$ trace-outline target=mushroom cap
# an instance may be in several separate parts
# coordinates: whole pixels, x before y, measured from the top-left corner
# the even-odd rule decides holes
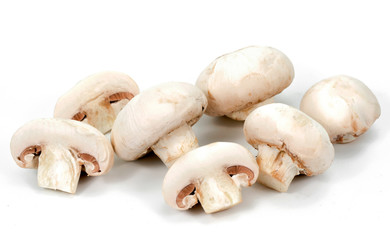
[[[192,125],[196,123],[202,115],[207,106],[207,100],[202,91],[195,86],[187,83],[177,82],[168,82],[156,86],[142,92],[133,98],[122,110],[118,115],[113,126],[111,133],[111,141],[116,153],[121,159],[129,161],[135,160],[141,156],[162,137],[166,135],[184,124]]]
[[[91,75],[84,79],[78,82],[75,86],[57,100],[54,112],[54,118],[60,118],[71,119],[78,113],[82,111],[85,105],[94,100],[99,98],[106,99],[106,104],[94,105],[96,106],[109,108],[110,103],[108,100],[109,96],[118,93],[129,93],[134,96],[139,93],[139,89],[134,80],[127,75],[123,73],[111,71],[105,71]]]
[[[249,150],[239,144],[227,142],[218,142],[200,147],[187,153],[178,159],[176,161],[169,169],[165,176],[162,189],[165,200],[171,207],[178,209],[187,209],[185,208],[181,208],[176,204],[177,197],[181,190],[190,184],[194,184],[206,177],[216,175],[220,172],[228,174],[227,170],[229,167],[242,166],[252,171],[253,177],[248,176],[248,181],[247,185],[251,185],[255,183],[257,179],[259,170],[258,166],[254,157],[249,151]]]
[[[348,135],[352,136],[351,140],[365,132],[375,121],[380,116],[381,112],[380,106],[376,97],[366,85],[357,79],[344,75],[339,75],[321,81],[312,86],[305,94],[300,105],[300,109],[317,121],[326,129],[332,142],[344,142],[343,137]]]
[[[256,104],[269,98],[281,92],[292,83],[294,75],[294,69],[292,63],[283,53],[276,49],[270,47],[250,46],[219,57],[212,62],[200,75],[196,84],[205,94],[208,100],[208,107],[205,113],[212,116],[221,116],[250,107],[251,105]]]
[[[102,175],[110,170],[114,161],[114,153],[111,145],[108,139],[99,131],[93,127],[87,124],[72,120],[64,119],[38,119],[28,122],[17,130],[12,137],[10,145],[12,157],[19,166],[23,168],[36,168],[38,165],[38,158],[26,158],[22,162],[19,157],[28,147],[35,146],[40,146],[44,152],[44,146],[50,144],[57,144],[68,148],[74,152],[82,154],[89,154],[95,158],[99,165],[100,171],[93,173],[94,165],[87,162],[84,165],[87,174],[93,176]]]
[[[325,129],[321,125],[301,111],[285,104],[277,103],[273,103],[258,108],[249,115],[245,121],[244,126],[244,132],[247,142],[255,148],[260,144],[265,144],[275,147],[288,153],[294,163],[308,175],[316,175],[321,173],[330,167],[334,157],[334,148]]]

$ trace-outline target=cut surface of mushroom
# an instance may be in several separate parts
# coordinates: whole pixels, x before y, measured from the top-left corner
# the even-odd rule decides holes
[[[196,84],[204,93],[208,100],[208,107],[205,113],[211,116],[221,116],[225,115],[236,120],[245,120],[245,117],[255,108],[253,106],[261,103],[281,92],[290,85],[294,77],[294,69],[292,63],[283,53],[276,49],[270,47],[250,46],[222,56],[214,60],[199,76]]]
[[[98,176],[106,173],[111,169],[114,159],[114,153],[110,143],[103,134],[93,127],[77,121],[65,119],[39,119],[28,122],[16,131],[11,140],[11,153],[14,159],[19,166],[25,168],[38,168],[38,184],[40,187],[64,191],[70,193],[75,193],[82,168],[91,176]]]
[[[139,93],[139,89],[136,83],[127,75],[123,73],[110,71],[102,72],[90,76],[81,81],[77,84],[65,94],[58,99],[54,112],[54,117],[61,118],[70,119],[87,123],[95,127],[103,133],[110,131],[116,117],[121,110],[133,97]]]
[[[186,210],[192,207],[199,201],[206,213],[212,213],[224,210],[238,204],[242,201],[241,194],[241,186],[250,186],[255,183],[258,176],[258,167],[254,157],[247,149],[237,143],[218,142],[203,146],[189,152],[177,159],[168,171],[164,179],[163,186],[163,194],[166,201],[171,207],[181,210]]]
[[[257,162],[259,166],[259,174],[258,181],[266,186],[281,192],[286,192],[291,182],[296,175],[303,174],[309,176],[321,174],[330,167],[334,157],[334,149],[324,128],[314,120],[299,110],[284,104],[274,103],[256,109],[246,119],[244,125],[244,133],[249,144],[258,150]]]
[[[129,161],[138,159],[142,156],[151,148],[169,168],[177,158],[189,151],[198,147],[198,142],[191,126],[196,123],[203,113],[207,106],[207,100],[203,93],[196,87],[190,84],[177,82],[164,83],[149,89],[134,97],[118,115],[111,132],[111,141],[115,151],[121,159]]]
[[[354,140],[368,130],[371,126],[379,117],[381,113],[380,106],[376,97],[366,85],[359,80],[345,75],[339,75],[321,81],[312,86],[305,94],[300,105],[300,109],[321,124],[327,131],[332,142],[339,143],[347,143]]]

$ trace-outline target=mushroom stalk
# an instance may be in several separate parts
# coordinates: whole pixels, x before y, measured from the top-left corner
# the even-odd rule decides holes
[[[53,144],[51,145],[46,145],[42,151],[39,159],[38,172],[38,183],[40,187],[52,189],[59,190],[70,193],[75,193],[77,188],[81,170],[81,166],[76,158],[76,154],[67,148],[60,145]]]
[[[164,163],[168,168],[173,164],[176,159],[188,152],[198,147],[198,141],[192,129],[188,124],[184,124],[160,139],[158,142],[151,147],[154,152]]]
[[[300,171],[297,165],[293,161],[287,152],[279,150],[275,147],[271,147],[265,144],[259,144],[258,147],[258,153],[257,160],[259,167],[259,173],[258,182],[268,187],[276,190],[280,192],[286,192],[291,182],[296,175],[299,175]]]
[[[227,114],[226,116],[234,120],[240,121],[244,121],[250,113],[254,111],[257,108],[274,102],[274,98],[272,97],[263,101],[240,110]]]
[[[224,173],[220,173],[215,175],[211,177],[207,177],[201,180],[196,186],[196,194],[203,208],[206,213],[212,213],[227,209],[238,204],[242,201],[240,185],[237,184],[228,174]]]

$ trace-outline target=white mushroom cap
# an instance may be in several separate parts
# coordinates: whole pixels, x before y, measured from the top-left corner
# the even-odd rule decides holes
[[[292,83],[294,75],[294,69],[292,63],[283,53],[276,49],[270,47],[250,46],[221,56],[213,61],[200,75],[196,84],[205,94],[208,100],[208,107],[205,113],[212,116],[217,116],[230,115],[234,112],[248,108],[253,105],[263,101],[281,92]]]
[[[258,175],[258,167],[254,157],[247,149],[237,143],[218,142],[203,146],[198,148],[187,153],[178,159],[175,163],[168,171],[163,182],[163,195],[167,204],[176,209],[183,210],[187,210],[197,203],[199,198],[204,209],[208,213],[219,211],[230,207],[241,202],[241,197],[240,193],[233,190],[242,186],[249,186],[256,182]],[[209,199],[205,198],[206,194],[211,197]],[[239,200],[234,201],[235,197]],[[238,199],[237,193],[240,195]]]
[[[100,132],[96,129],[87,124],[72,120],[62,119],[37,119],[27,123],[17,130],[12,137],[10,145],[12,157],[18,165],[23,168],[38,168],[39,154],[44,151],[47,145],[61,146],[75,153],[80,165],[84,165],[86,171],[88,175],[95,176],[101,175],[108,172],[112,167],[114,160],[114,153],[111,145],[107,138]]]
[[[245,121],[244,126],[244,131],[247,141],[255,148],[259,150],[258,161],[259,165],[264,164],[260,161],[269,161],[266,171],[275,178],[281,177],[284,173],[279,173],[277,169],[280,165],[274,166],[273,161],[277,160],[277,158],[269,156],[270,151],[261,152],[264,145],[267,149],[270,147],[277,150],[276,154],[282,153],[291,160],[289,164],[285,159],[282,164],[286,164],[297,169],[293,176],[289,176],[289,181],[297,174],[302,173],[309,176],[321,174],[330,167],[334,157],[334,149],[324,128],[318,123],[302,112],[285,104],[273,103],[261,107],[252,112]],[[283,179],[284,186],[275,190],[286,191],[290,182],[285,183]],[[260,181],[262,176],[260,174],[259,179]]]
[[[131,100],[118,115],[111,132],[111,141],[115,151],[120,158],[124,160],[136,160],[147,152],[150,147],[156,143],[163,137],[185,124],[191,125],[195,124],[202,115],[207,105],[207,100],[203,93],[195,86],[187,83],[175,82],[167,82],[159,85],[142,92]]]
[[[111,128],[116,116],[122,108],[126,105],[129,100],[139,93],[139,89],[136,83],[127,75],[123,73],[110,71],[102,72],[90,76],[81,81],[66,93],[58,99],[54,112],[54,118],[60,118],[71,119],[85,122],[97,128],[104,133],[108,132]]]
[[[343,75],[339,75],[320,81],[309,89],[305,94],[300,105],[300,109],[317,121],[325,128],[329,135],[332,142],[345,143],[352,141],[369,129],[370,127],[381,114],[381,109],[376,97],[365,84],[354,78]]]

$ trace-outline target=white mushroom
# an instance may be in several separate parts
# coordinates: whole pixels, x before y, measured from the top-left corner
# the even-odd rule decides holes
[[[302,112],[285,104],[274,103],[259,108],[252,112],[245,121],[244,126],[244,133],[249,144],[258,150],[257,161],[259,165],[259,176],[258,181],[266,186],[281,192],[286,192],[292,180],[296,175],[303,174],[309,176],[321,174],[330,167],[334,157],[334,149],[324,128],[318,123]]]
[[[119,112],[133,97],[139,93],[139,89],[136,83],[126,74],[118,72],[107,71],[92,75],[81,81],[65,94],[58,99],[54,112],[54,118],[60,118],[71,119],[87,123],[95,127],[103,133],[110,131],[116,117]]]
[[[136,160],[148,152],[150,147],[168,167],[173,163],[175,159],[198,146],[198,142],[195,135],[192,130],[191,126],[196,123],[203,113],[207,105],[207,100],[203,93],[196,87],[190,84],[177,82],[172,82],[159,85],[142,92],[131,100],[118,115],[111,132],[111,141],[115,151],[120,158],[127,161]]]
[[[106,173],[111,169],[114,159],[114,153],[111,145],[109,141],[101,132],[89,125],[72,120],[62,119],[38,119],[29,122],[24,125],[15,132],[10,143],[12,157],[18,165],[23,168],[38,168],[38,184],[40,187],[64,191],[64,192],[75,193],[77,188],[80,174],[83,165],[86,173],[90,176],[98,176]]]
[[[236,120],[244,120],[248,114],[259,106],[258,104],[278,94],[291,84],[294,76],[294,69],[292,63],[282,52],[270,47],[250,46],[224,55],[214,60],[200,75],[196,84],[204,93],[208,100],[208,107],[205,113],[211,116],[221,116],[225,115]],[[273,101],[269,99],[267,103]]]
[[[381,113],[380,106],[375,96],[365,84],[354,78],[343,75],[339,75],[320,81],[309,89],[304,96],[300,105],[300,109],[317,121],[326,129],[332,142],[341,143],[349,143],[368,130],[373,123],[378,119]]]
[[[236,143],[219,142],[203,146],[189,152],[178,159],[175,163],[168,171],[163,182],[163,195],[168,205],[176,209],[182,210],[186,210],[197,204],[198,199],[206,213],[212,213],[227,209],[241,202],[241,186],[250,186],[255,183],[258,176],[258,167],[255,159],[251,153],[244,147]]]

